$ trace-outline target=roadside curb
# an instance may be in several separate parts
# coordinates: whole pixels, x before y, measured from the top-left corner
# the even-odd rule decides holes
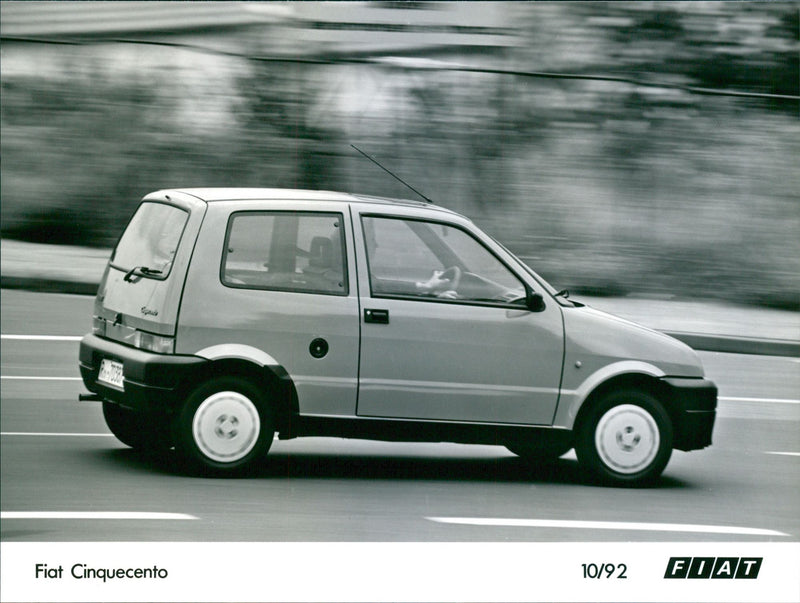
[[[95,296],[100,283],[70,281],[70,280],[44,278],[42,277],[30,277],[4,276],[0,277],[0,288],[11,289],[18,289],[31,290],[49,293],[59,293],[85,295]]]
[[[800,342],[789,340],[715,335],[665,330],[664,333],[685,343],[696,350],[729,353],[791,357],[800,357]],[[65,279],[37,277],[7,276],[2,275],[0,279],[0,287],[10,289],[23,289],[51,293],[61,293],[83,295],[97,295],[98,283],[77,281]]]
[[[685,343],[694,349],[700,351],[788,357],[800,357],[800,342],[784,340],[723,336],[669,331],[662,331],[666,334]]]

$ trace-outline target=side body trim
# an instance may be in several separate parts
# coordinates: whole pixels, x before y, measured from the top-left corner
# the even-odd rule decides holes
[[[569,430],[555,429],[549,427],[488,423],[468,423],[428,420],[414,420],[402,419],[301,415],[295,418],[296,431],[294,435],[300,436],[335,437],[401,442],[448,442],[504,446],[514,442],[525,441],[544,442],[560,445],[571,442],[572,434]]]
[[[248,345],[228,343],[211,346],[198,351],[195,355],[209,360],[236,359],[244,360],[252,362],[262,367],[268,366],[273,367],[278,367],[279,363],[271,356],[262,350]]]

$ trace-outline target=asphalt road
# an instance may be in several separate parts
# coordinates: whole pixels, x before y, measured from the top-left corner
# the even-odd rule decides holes
[[[90,329],[91,297],[2,291],[2,360],[0,389],[0,500],[2,541],[492,541],[566,542],[583,541],[756,541],[797,542],[800,538],[800,363],[797,359],[713,353],[701,353],[709,377],[719,385],[721,400],[713,447],[689,453],[675,452],[660,482],[653,488],[633,490],[597,487],[586,483],[571,452],[550,466],[530,467],[503,448],[446,444],[402,444],[315,438],[276,442],[265,464],[250,476],[238,479],[191,478],[174,474],[172,458],[151,459],[128,449],[107,432],[98,403],[78,402],[77,338]]]

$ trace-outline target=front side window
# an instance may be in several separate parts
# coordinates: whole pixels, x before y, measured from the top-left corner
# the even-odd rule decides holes
[[[377,297],[396,296],[418,299],[455,300],[470,303],[511,303],[525,305],[525,287],[515,274],[481,243],[465,231],[453,226],[432,222],[396,218],[362,217],[372,294]]]
[[[125,271],[136,269],[139,275],[154,278],[166,278],[171,268],[189,215],[187,211],[165,203],[145,202],[140,205],[127,227],[120,240],[111,259],[111,265]]]
[[[344,248],[343,222],[341,214],[308,212],[239,212],[232,215],[229,223],[222,263],[221,277],[224,284],[233,287],[344,295],[348,293]]]

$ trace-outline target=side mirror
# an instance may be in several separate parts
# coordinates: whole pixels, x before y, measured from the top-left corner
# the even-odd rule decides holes
[[[526,296],[526,306],[529,311],[534,312],[542,312],[546,307],[546,305],[543,296],[539,293],[534,292],[528,288]]]

